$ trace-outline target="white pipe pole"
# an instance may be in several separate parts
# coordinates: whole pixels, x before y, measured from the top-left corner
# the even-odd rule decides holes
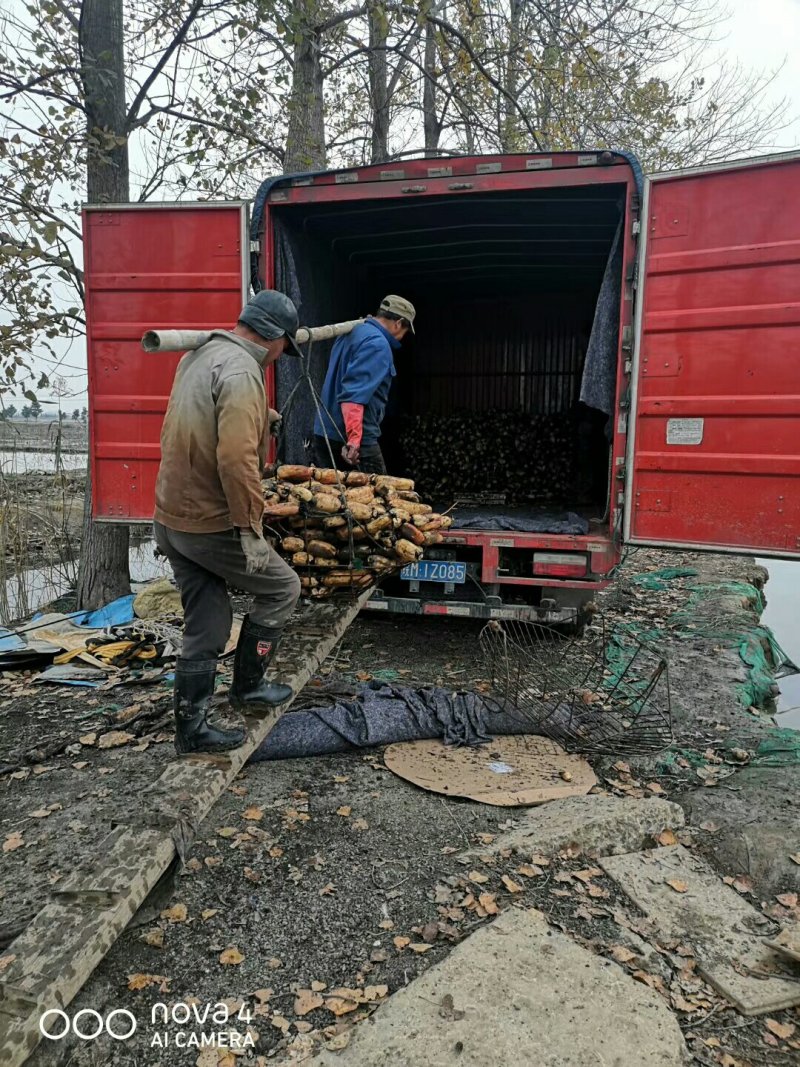
[[[208,342],[211,334],[207,331],[179,330],[149,330],[142,336],[141,347],[147,353],[194,350]],[[362,318],[338,323],[315,327],[299,327],[296,336],[297,342],[303,344],[312,341],[328,340],[347,334],[364,321]]]

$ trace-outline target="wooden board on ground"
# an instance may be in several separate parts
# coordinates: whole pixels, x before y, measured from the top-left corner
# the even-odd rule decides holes
[[[388,747],[384,756],[386,766],[397,775],[433,792],[469,798],[482,803],[500,806],[536,805],[556,799],[588,793],[597,780],[590,766],[582,757],[570,755],[550,739],[529,735],[495,737],[488,743],[472,747],[445,746],[439,739],[397,743]]]
[[[189,847],[200,822],[340,639],[371,592],[367,591],[355,600],[344,599],[302,606],[289,626],[275,662],[275,672],[292,687],[293,695],[285,704],[262,717],[248,717],[248,734],[243,745],[229,753],[175,759],[143,796],[127,827],[120,827],[101,844],[97,863],[68,877],[22,933],[2,954],[8,961],[0,982],[0,1062],[5,1067],[19,1067],[40,1041],[39,1018],[44,1009],[70,1004],[177,854],[176,841],[182,850]]]
[[[781,977],[781,961],[758,932],[764,917],[735,890],[723,882],[703,860],[681,845],[648,851],[603,858],[598,862],[621,888],[646,914],[665,938],[679,938],[695,950],[700,974],[744,1015],[753,1016],[790,1007],[800,1003],[800,983]]]

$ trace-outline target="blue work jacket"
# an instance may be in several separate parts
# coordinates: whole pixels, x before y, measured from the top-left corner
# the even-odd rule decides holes
[[[396,373],[392,351],[399,349],[400,343],[375,319],[369,318],[350,333],[339,338],[334,344],[322,392],[322,417],[318,414],[315,420],[314,433],[322,437],[326,431],[329,438],[335,441],[347,441],[341,409],[342,402],[364,405],[362,446],[377,444],[393,377]]]

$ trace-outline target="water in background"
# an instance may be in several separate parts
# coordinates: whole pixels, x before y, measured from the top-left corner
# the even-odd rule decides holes
[[[779,644],[794,663],[800,668],[800,562],[781,560],[758,559],[759,563],[769,571],[769,579],[765,590],[767,605],[761,621],[772,630]],[[800,730],[800,674],[794,674],[778,680],[781,694],[777,701],[776,723],[780,726]]]
[[[10,620],[24,618],[67,593],[75,584],[77,560],[70,563],[23,570],[6,581],[4,590],[0,591],[0,623],[6,623]],[[149,539],[131,546],[129,555],[131,579],[134,583],[172,575],[168,562],[163,558],[155,559],[153,553],[156,544]]]
[[[80,471],[85,470],[88,464],[88,457],[86,453],[62,452],[58,458],[58,467],[56,463],[57,458],[54,451],[12,451],[0,451],[0,473],[7,474],[22,474],[36,472],[53,473],[58,469],[69,471]]]

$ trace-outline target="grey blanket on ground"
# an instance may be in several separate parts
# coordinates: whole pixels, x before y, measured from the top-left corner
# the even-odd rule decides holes
[[[418,689],[372,681],[355,698],[337,700],[329,705],[288,712],[277,723],[269,735],[251,757],[251,761],[275,760],[341,752],[356,748],[374,747],[402,741],[442,737],[446,744],[459,746],[479,744],[490,740],[492,735],[537,733],[530,721],[516,711],[511,712],[473,692],[460,693],[434,687]]]

